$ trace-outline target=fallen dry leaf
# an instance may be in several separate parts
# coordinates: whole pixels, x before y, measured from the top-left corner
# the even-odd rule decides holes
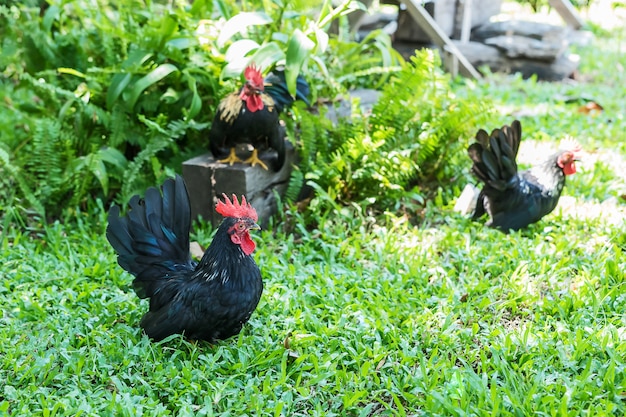
[[[292,336],[292,332],[289,332],[285,338],[283,342],[283,345],[285,349],[290,349],[290,337]]]
[[[591,101],[587,103],[579,108],[577,112],[585,114],[596,115],[602,112],[603,111],[603,107],[599,104],[593,101]]]

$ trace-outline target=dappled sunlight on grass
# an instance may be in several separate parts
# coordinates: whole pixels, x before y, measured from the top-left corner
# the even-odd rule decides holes
[[[136,326],[145,307],[131,291],[129,275],[120,272],[103,236],[86,230],[57,226],[49,230],[50,255],[16,260],[16,252],[36,252],[35,243],[23,238],[17,248],[5,246],[1,252],[11,272],[10,290],[0,292],[9,305],[18,303],[22,311],[12,310],[2,317],[5,360],[0,359],[3,375],[58,391],[67,405],[75,402],[70,389],[80,384],[83,393],[99,394],[90,406],[127,408],[136,401],[167,414],[165,403],[180,409],[191,403],[194,410],[220,410],[263,411],[281,404],[287,415],[310,415],[312,409],[349,411],[346,415],[358,415],[365,407],[395,413],[394,394],[404,409],[428,409],[438,413],[464,398],[469,409],[526,410],[558,409],[565,391],[573,393],[567,404],[581,412],[599,403],[592,399],[573,399],[577,390],[584,389],[596,396],[618,392],[623,361],[619,359],[620,340],[626,327],[620,312],[626,300],[617,289],[623,282],[624,260],[618,256],[616,245],[599,244],[588,250],[589,236],[578,232],[592,230],[606,243],[611,230],[583,224],[582,220],[554,214],[526,231],[506,235],[438,208],[428,213],[433,226],[412,225],[405,216],[363,221],[356,212],[327,217],[314,227],[284,234],[279,228],[262,232],[255,255],[265,277],[265,292],[255,314],[239,336],[214,345],[190,343],[178,336],[157,345],[149,341]],[[20,391],[7,388],[10,404],[33,404]],[[528,400],[528,392],[553,391],[555,399]],[[54,380],[71,372],[75,381],[62,390]],[[509,398],[506,406],[490,400],[492,393]],[[590,368],[587,382],[579,382],[580,366]],[[64,368],[57,367],[54,356],[72,359]],[[208,241],[206,225],[194,237],[200,241]],[[97,278],[108,274],[114,280],[103,282]],[[244,408],[238,408],[243,394],[247,397]],[[39,336],[24,337],[25,328]],[[42,349],[40,338],[51,339]],[[124,399],[111,393],[128,393]]]
[[[521,117],[524,135],[519,156],[520,166],[529,167],[556,150],[561,139],[570,134],[586,148],[575,175],[569,178],[557,210],[522,231],[505,234],[451,211],[451,201],[470,176],[465,150],[456,182],[442,184],[440,194],[424,203],[400,201],[383,214],[356,203],[341,205],[320,191],[308,208],[272,218],[271,227],[256,234],[254,257],[262,271],[265,287],[259,306],[239,335],[217,344],[190,342],[177,335],[157,344],[149,340],[138,326],[148,304],[134,295],[131,276],[120,269],[104,234],[106,215],[101,205],[76,213],[71,223],[53,222],[35,237],[17,229],[5,230],[0,245],[4,276],[0,283],[0,382],[0,415],[134,415],[157,416],[248,415],[271,416],[426,416],[625,415],[626,397],[626,257],[626,153],[623,91],[597,80],[608,78],[618,86],[625,80],[623,72],[607,70],[613,59],[581,47],[582,64],[603,76],[550,84],[496,75],[452,87],[477,100],[493,100],[496,108],[487,131]],[[578,98],[588,93],[606,109],[595,117],[578,112]],[[191,238],[207,246],[215,229],[202,222],[196,224]],[[595,49],[618,50],[612,40]]]
[[[613,198],[602,203],[591,201],[585,201],[576,197],[566,196],[562,196],[558,206],[555,210],[567,218],[571,218],[585,221],[592,220],[597,220],[615,226],[626,226],[626,206],[620,205]]]

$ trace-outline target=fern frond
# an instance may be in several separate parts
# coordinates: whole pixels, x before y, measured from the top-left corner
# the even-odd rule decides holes
[[[9,185],[13,182],[16,183],[23,197],[31,206],[35,211],[43,217],[45,217],[46,211],[43,204],[35,195],[22,176],[20,170],[21,169],[12,163],[9,153],[0,146],[0,176],[2,177],[2,181]],[[11,205],[11,202],[5,202],[5,204]]]
[[[296,202],[303,188],[304,184],[304,175],[301,170],[295,167],[291,173],[288,185],[285,191],[284,199],[288,202]]]
[[[139,174],[147,162],[156,157],[157,153],[167,148],[171,145],[172,141],[168,136],[156,135],[148,143],[128,165],[125,175],[125,181],[122,187],[121,194],[124,201],[128,200],[132,195],[137,193],[141,189],[143,184],[137,184],[138,180],[142,179],[146,179],[145,173]]]
[[[477,103],[455,97],[449,90],[450,77],[439,68],[440,61],[437,54],[429,51],[418,51],[410,63],[391,75],[370,115],[364,116],[358,108],[352,108],[352,119],[338,121],[335,125],[326,127],[324,132],[318,131],[323,122],[303,117],[302,128],[307,141],[312,141],[311,135],[325,140],[316,143],[317,152],[311,156],[312,145],[308,142],[303,145],[306,157],[311,159],[306,176],[340,200],[373,203],[382,208],[393,206],[420,181],[431,184],[433,180],[441,181],[452,174],[457,155],[465,155],[464,148],[466,144],[460,139],[475,129],[476,122],[488,107],[487,103]]]

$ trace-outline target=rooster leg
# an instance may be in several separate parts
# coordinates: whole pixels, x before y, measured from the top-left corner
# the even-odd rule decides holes
[[[231,148],[229,156],[223,159],[217,161],[223,163],[227,163],[231,166],[236,162],[243,162],[236,154],[234,146],[233,148]]]
[[[259,165],[266,170],[269,170],[267,166],[263,161],[259,159],[257,149],[254,149],[251,156],[243,162],[251,164],[251,166]]]

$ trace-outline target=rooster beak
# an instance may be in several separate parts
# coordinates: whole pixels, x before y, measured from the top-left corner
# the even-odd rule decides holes
[[[247,226],[249,230],[261,230],[261,227],[256,223],[250,220],[247,224]]]

